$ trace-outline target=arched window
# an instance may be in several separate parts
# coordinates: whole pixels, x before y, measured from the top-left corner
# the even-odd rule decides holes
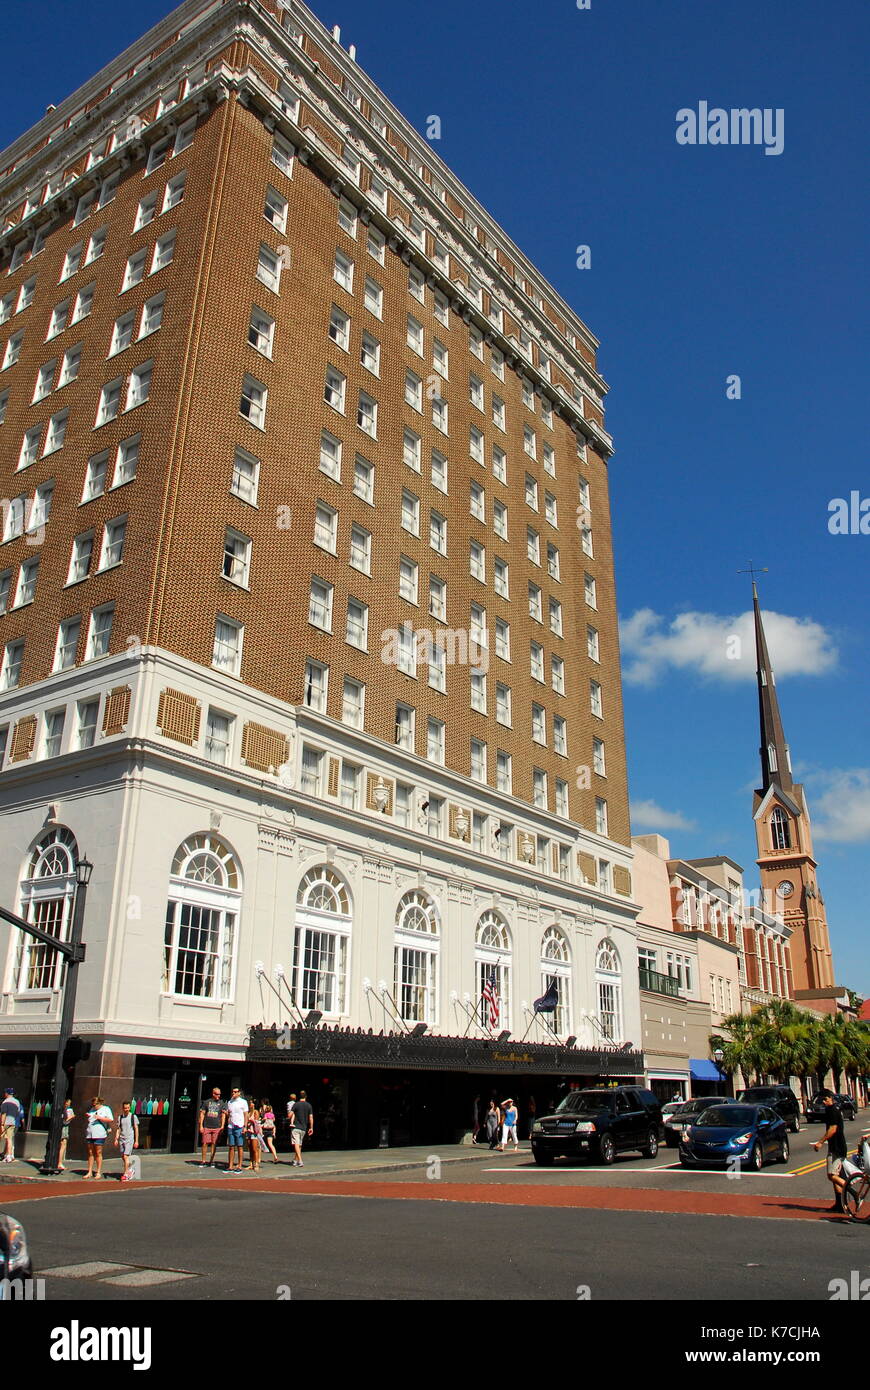
[[[437,971],[439,943],[439,923],[436,905],[428,895],[417,889],[404,894],[397,907],[394,952],[394,986],[393,995],[403,1020],[410,1023],[435,1023],[437,1016]]]
[[[619,957],[613,942],[606,938],[600,942],[596,955],[595,973],[599,1023],[603,1034],[611,1042],[615,1043],[620,1039],[622,1030],[621,1011],[621,969]]]
[[[304,1012],[315,1008],[324,1014],[336,1017],[347,1012],[348,957],[352,920],[350,897],[344,880],[328,865],[322,865],[308,871],[299,884],[297,896],[292,985],[293,996],[299,1009]]]
[[[555,1011],[547,1017],[554,1031],[561,1037],[571,1032],[571,971],[570,954],[567,941],[562,931],[554,924],[547,928],[542,939],[541,963],[542,994],[546,995],[555,982],[557,997]]]
[[[482,1026],[491,1030],[509,1028],[511,1016],[511,946],[509,930],[505,921],[498,912],[487,910],[481,916],[477,925],[475,941],[476,992],[478,1018]]]
[[[191,835],[180,847],[172,860],[164,939],[163,991],[171,995],[207,1000],[226,1001],[232,997],[235,942],[241,898],[240,871],[232,851],[214,834]]]
[[[786,850],[792,847],[790,820],[783,808],[777,806],[773,810],[771,817],[771,830],[772,846],[774,850]]]
[[[778,771],[778,763],[775,745],[770,742],[767,747],[768,772],[772,773]]]
[[[64,827],[56,827],[42,836],[32,849],[21,885],[21,916],[59,940],[68,940],[75,890],[75,866],[78,859],[78,849],[73,833]],[[13,983],[13,988],[20,991],[58,990],[62,979],[63,961],[57,952],[18,931]]]

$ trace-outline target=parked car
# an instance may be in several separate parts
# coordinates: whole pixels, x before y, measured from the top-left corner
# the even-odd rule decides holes
[[[762,1105],[741,1104],[730,1102],[710,1107],[700,1113],[692,1124],[681,1132],[679,1162],[686,1167],[704,1166],[727,1167],[739,1158],[741,1166],[759,1172],[766,1161],[785,1162],[789,1159],[789,1142],[786,1123],[772,1108]]]
[[[658,1100],[652,1091],[637,1087],[620,1087],[574,1091],[565,1096],[553,1114],[537,1119],[532,1128],[531,1145],[536,1164],[550,1166],[558,1156],[568,1155],[575,1158],[593,1158],[608,1166],[613,1162],[617,1153],[628,1150],[638,1150],[646,1157],[655,1157],[659,1144],[661,1112]]]
[[[682,1129],[694,1122],[695,1117],[707,1108],[719,1104],[729,1104],[729,1098],[709,1097],[695,1098],[683,1102],[669,1115],[665,1117],[663,1112],[664,1134],[666,1146],[672,1148],[678,1146]]]
[[[826,1117],[826,1107],[820,1093],[815,1093],[807,1105],[806,1113],[807,1123],[824,1122]],[[834,1104],[841,1110],[844,1120],[854,1120],[856,1115],[856,1104],[852,1097],[838,1092],[834,1097]]]
[[[798,1099],[788,1085],[755,1085],[739,1092],[736,1098],[738,1102],[757,1105],[764,1105],[773,1109],[785,1121],[791,1133],[798,1133],[801,1127],[801,1111]]]
[[[677,1110],[686,1103],[686,1098],[679,1097],[661,1106],[661,1112],[663,1124]]]
[[[32,1264],[24,1231],[19,1221],[10,1215],[0,1214],[0,1301],[6,1296],[8,1285],[7,1281],[30,1281],[33,1276]]]

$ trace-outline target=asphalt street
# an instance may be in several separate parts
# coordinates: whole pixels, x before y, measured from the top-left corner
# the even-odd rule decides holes
[[[167,1185],[84,1184],[73,1194],[51,1196],[45,1187],[4,1188],[2,1209],[17,1214],[26,1227],[37,1272],[45,1280],[45,1299],[63,1302],[129,1300],[570,1300],[693,1300],[827,1301],[832,1280],[870,1275],[870,1224],[849,1224],[823,1212],[831,1194],[822,1168],[796,1172],[823,1160],[808,1147],[816,1131],[795,1135],[791,1162],[735,1179],[724,1173],[685,1173],[669,1166],[675,1155],[663,1149],[656,1160],[623,1159],[610,1169],[536,1169],[527,1150],[502,1156],[474,1150],[466,1161],[437,1166],[435,1153],[424,1169],[246,1184],[244,1177]]]

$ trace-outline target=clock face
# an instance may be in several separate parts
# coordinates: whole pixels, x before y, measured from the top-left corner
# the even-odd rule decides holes
[[[794,891],[794,886],[792,882],[788,880],[783,880],[778,884],[776,892],[779,897],[786,899],[792,895]]]

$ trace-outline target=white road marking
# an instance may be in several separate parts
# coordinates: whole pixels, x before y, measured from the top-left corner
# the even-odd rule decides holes
[[[151,1286],[184,1280],[199,1277],[193,1273],[167,1270],[149,1269],[141,1269],[133,1272],[104,1279],[100,1283],[118,1286]]]
[[[133,1270],[134,1266],[126,1264],[93,1261],[46,1269],[38,1269],[40,1277],[73,1278],[93,1278],[103,1274],[114,1274],[123,1273]]]

